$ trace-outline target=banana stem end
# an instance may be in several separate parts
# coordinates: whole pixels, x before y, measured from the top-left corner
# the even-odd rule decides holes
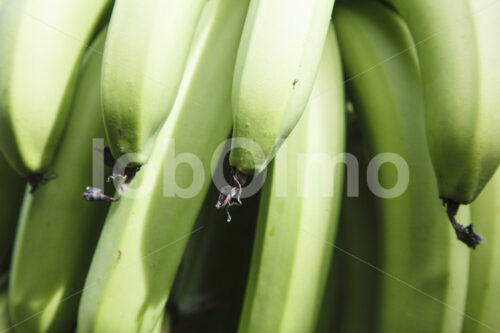
[[[458,211],[460,204],[453,200],[446,198],[441,198],[443,201],[443,206],[446,206],[446,212],[458,239],[469,247],[474,249],[482,242],[482,237],[474,232],[473,228],[473,224],[468,225],[470,226],[465,227],[459,223],[456,219],[456,215]]]
[[[40,185],[44,185],[48,182],[52,180],[57,178],[57,175],[54,173],[36,173],[38,174],[33,174],[27,177],[27,181],[31,187],[30,192],[28,193],[33,194],[37,191],[40,186]]]
[[[124,181],[118,188],[116,198],[105,194],[102,189],[94,187],[86,187],[86,190],[83,194],[84,199],[88,201],[101,201],[114,202],[119,201],[125,191],[129,186],[138,171],[140,170],[141,166],[136,166],[134,167],[124,168],[124,174],[114,174],[107,178],[107,182],[117,179],[123,179]],[[109,147],[106,147],[103,149],[97,147],[94,149],[102,153],[105,165],[109,167],[114,167],[117,162],[116,161],[111,154]]]
[[[233,206],[242,206],[241,195],[243,190],[243,186],[246,182],[247,176],[239,171],[235,168],[233,168],[232,171],[233,176],[231,185],[225,186],[221,189],[216,205],[215,204],[216,209],[225,209],[227,216],[227,223],[231,222],[232,218],[230,213],[229,208]]]

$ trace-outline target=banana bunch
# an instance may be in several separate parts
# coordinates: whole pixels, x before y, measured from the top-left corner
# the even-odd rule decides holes
[[[10,258],[19,212],[21,205],[25,187],[25,181],[15,173],[8,164],[7,161],[0,152],[0,201],[1,205],[0,214],[0,276],[8,270]]]
[[[81,199],[80,190],[85,183],[92,180],[92,139],[105,136],[100,115],[100,85],[102,54],[107,30],[102,30],[92,44],[87,53],[81,66],[71,113],[60,147],[51,167],[58,177],[38,190],[36,195],[25,195],[16,240],[12,266],[10,274],[9,301],[10,319],[17,332],[65,332],[71,330],[75,323],[80,294],[90,262],[107,210],[107,203],[90,204]]]
[[[424,100],[421,85],[417,56],[412,47],[413,41],[405,23],[396,13],[376,2],[346,1],[335,7],[334,22],[338,33],[345,71],[349,79],[347,88],[362,125],[364,137],[372,153],[370,164],[374,166],[372,174],[369,165],[367,175],[369,188],[377,197],[377,209],[380,213],[379,269],[385,274],[380,279],[377,298],[377,327],[380,332],[460,332],[467,288],[469,254],[467,249],[454,240],[454,236],[443,221],[446,217],[435,197],[439,194],[425,142]],[[470,220],[469,209],[464,209],[459,213],[462,220]],[[446,306],[436,301],[441,300]]]
[[[500,0],[265,0],[72,0],[0,0],[0,332],[46,333],[238,332],[242,333],[309,332],[407,332],[472,333],[500,330],[500,278],[497,254],[500,249],[500,142],[495,136],[500,129]],[[484,235],[484,244],[473,252],[455,239],[475,249]],[[231,216],[229,208],[242,205],[246,204]],[[107,195],[113,184],[118,193]],[[472,220],[482,235],[474,233]]]
[[[468,284],[467,304],[465,312],[463,328],[463,333],[482,332],[490,332],[496,330],[500,330],[500,319],[497,314],[500,306],[500,267],[498,255],[500,254],[500,171],[499,169],[471,207],[471,214],[474,221],[488,236],[488,238],[483,245],[471,254],[470,277]]]
[[[10,165],[21,175],[28,178],[34,191],[40,184],[53,177],[44,174],[50,171],[50,166],[59,144],[71,106],[73,93],[83,54],[91,40],[107,21],[107,17],[112,4],[112,0],[76,0],[72,1],[60,0],[3,0],[0,12],[0,90],[2,94],[0,101],[0,149],[5,155]]]
[[[77,332],[149,332],[160,320],[188,239],[191,234],[204,231],[192,229],[210,182],[210,161],[217,147],[228,137],[231,125],[230,95],[235,59],[248,5],[247,1],[213,0],[208,2],[204,8],[177,97],[172,110],[157,137],[148,162],[137,175],[131,185],[135,191],[134,196],[129,194],[111,206],[86,280],[79,311]],[[173,166],[175,157],[186,153],[194,154],[203,163],[199,170],[193,170],[187,165]],[[164,180],[164,175],[171,175],[182,189],[197,186],[191,195],[185,192],[172,193],[172,181]],[[200,169],[207,176],[200,180],[199,175]]]
[[[448,206],[448,213],[456,231],[457,237],[471,247],[475,247],[482,239],[473,233],[472,226],[466,228],[456,225],[454,218],[459,205],[472,203],[492,176],[500,163],[500,146],[497,135],[500,130],[500,96],[498,92],[500,88],[500,39],[498,32],[500,28],[500,5],[498,1],[478,0],[445,0],[441,1],[423,0],[416,1],[398,0],[387,0],[405,20],[413,37],[419,59],[425,98],[426,128],[428,144],[439,188],[439,195]]]
[[[234,122],[233,127],[233,141],[230,156],[230,164],[243,174],[259,174],[274,157],[279,147],[298,122],[306,106],[311,93],[321,57],[334,0],[273,0],[269,1],[251,0],[238,53],[234,77],[232,97]]]
[[[336,162],[343,162],[339,157],[344,150],[344,98],[340,57],[332,23],[329,28],[316,80],[306,112],[278,154],[270,169],[271,178],[264,185],[260,207],[251,266],[240,325],[239,332],[310,332],[315,329],[328,273],[328,264],[330,260],[341,198],[343,169],[336,166]]]
[[[192,39],[199,20],[200,14],[207,0],[149,0],[138,5],[137,0],[117,0],[113,10],[103,60],[102,90],[103,102],[103,117],[111,152],[114,158],[118,159],[124,154],[131,154],[133,164],[142,164],[146,162],[153,145],[155,135],[171,110],[181,81]]]

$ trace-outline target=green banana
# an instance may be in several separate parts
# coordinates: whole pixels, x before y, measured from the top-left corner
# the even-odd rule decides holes
[[[15,234],[18,216],[21,204],[26,182],[11,169],[3,155],[0,152],[0,202],[2,207],[0,210],[0,275],[8,270],[12,247]]]
[[[335,166],[335,161],[344,150],[344,97],[340,59],[333,25],[330,24],[318,73],[306,112],[295,129],[285,143],[286,147],[279,151],[270,169],[270,177],[264,185],[260,207],[250,273],[240,325],[239,332],[313,332],[319,313],[323,292],[326,282],[341,199],[343,169]],[[329,193],[325,192],[325,179],[333,180],[328,189]],[[314,167],[323,166],[317,162],[326,162],[327,168],[319,171]]]
[[[284,139],[288,136],[299,120],[305,108],[313,87],[333,7],[334,0],[252,0],[238,52],[232,93],[234,125],[232,150],[230,154],[230,164],[244,174],[259,174],[272,159]]]
[[[498,311],[500,304],[500,268],[499,264],[500,244],[500,171],[499,169],[485,188],[471,206],[471,211],[472,217],[477,226],[481,228],[485,234],[489,235],[488,240],[476,251],[471,254],[470,275],[468,288],[467,303],[464,320],[464,333],[481,332],[491,332],[495,330],[500,330],[500,319],[498,316]]]
[[[438,189],[425,143],[424,101],[419,73],[416,53],[411,48],[413,41],[404,21],[395,13],[377,2],[359,1],[339,2],[334,12],[334,21],[338,36],[348,83],[348,90],[362,125],[364,137],[370,145],[376,173],[367,175],[371,190],[378,195],[377,204],[381,224],[380,228],[379,269],[382,275],[379,287],[378,300],[377,329],[381,332],[460,332],[463,312],[465,307],[466,287],[468,273],[469,251],[454,240],[454,236],[444,222],[446,217],[435,198],[438,194]],[[389,153],[394,165],[382,163],[383,153]],[[470,213],[467,207],[461,210],[460,215],[464,220],[470,220]],[[377,188],[370,184],[378,180],[381,188]],[[405,187],[405,173],[408,183]]]
[[[136,0],[117,0],[112,15],[105,49],[102,81],[103,115],[107,136],[113,157],[117,159],[124,154],[137,153],[133,162],[139,164],[145,163],[152,147],[155,136],[170,111],[175,99],[185,66],[191,43],[202,9],[207,0],[150,0],[138,5]]]
[[[150,157],[142,172],[138,173],[131,184],[137,192],[133,199],[129,194],[113,205],[108,215],[87,279],[80,306],[77,329],[78,333],[91,332],[149,332],[161,317],[190,233],[210,183],[210,161],[217,147],[227,139],[231,126],[230,97],[234,63],[248,5],[248,1],[212,0],[205,7],[175,104],[167,120],[160,131]],[[189,152],[201,161],[200,170],[193,170],[185,165],[174,170],[172,160],[167,157]],[[164,177],[175,173],[176,183],[183,188],[191,187],[196,182],[199,186],[188,199],[171,192],[170,184]],[[200,180],[202,170],[205,176]]]
[[[48,172],[64,129],[71,104],[76,79],[83,55],[88,44],[107,19],[112,0],[77,0],[73,1],[59,0],[4,0],[0,12],[0,44],[2,48],[0,55],[0,90],[2,94],[0,100],[0,147],[12,167],[23,177],[28,177],[33,186],[33,190],[46,179],[41,174]]]
[[[342,203],[333,259],[331,266],[327,287],[324,298],[317,332],[343,332],[348,333],[371,332],[376,324],[376,308],[378,273],[374,267],[378,266],[377,257],[378,235],[379,222],[377,218],[377,209],[374,196],[369,190],[366,179],[366,173],[368,162],[366,144],[357,120],[353,119],[350,123],[348,120],[346,152],[356,157],[359,161],[359,195],[354,197],[344,196]],[[349,185],[346,177],[344,181],[344,193],[346,193]]]
[[[468,204],[473,201],[494,173],[500,163],[500,147],[497,136],[500,129],[500,96],[498,92],[500,88],[500,65],[500,38],[497,33],[500,28],[500,3],[486,0],[444,0],[440,1],[424,0],[415,1],[399,0],[388,0],[404,18],[414,39],[419,58],[425,98],[427,141],[439,188],[439,196],[447,202],[451,219],[459,204]],[[464,231],[457,230],[457,236],[467,238],[473,232],[471,227]],[[473,239],[467,241],[477,245],[481,239]]]
[[[102,56],[106,31],[104,30],[98,36],[86,55],[79,74],[70,118],[60,147],[50,169],[59,174],[57,178],[40,189],[35,196],[27,194],[24,199],[14,251],[9,290],[9,300],[10,316],[16,332],[69,332],[75,324],[80,293],[107,209],[107,203],[92,205],[81,199],[80,192],[81,187],[92,178],[92,139],[103,137],[105,133],[102,125],[100,112],[100,80]]]

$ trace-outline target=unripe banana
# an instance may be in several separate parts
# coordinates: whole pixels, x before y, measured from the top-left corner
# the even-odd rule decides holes
[[[454,240],[454,236],[446,224],[446,217],[436,197],[438,189],[425,143],[424,102],[416,54],[412,48],[413,42],[407,27],[398,15],[377,2],[361,1],[348,1],[337,4],[334,16],[348,82],[348,90],[363,127],[364,138],[370,143],[375,173],[368,174],[370,189],[379,196],[377,203],[381,224],[380,228],[379,268],[381,273],[378,297],[377,332],[460,332],[465,303],[469,258],[467,249]],[[392,161],[395,165],[382,165],[383,153],[390,153],[388,161]],[[460,217],[469,221],[469,211],[467,206],[460,211]],[[374,187],[373,183],[378,182],[381,187]]]
[[[239,47],[232,92],[234,125],[232,137],[246,140],[234,140],[229,163],[243,174],[259,174],[273,158],[283,140],[288,136],[299,120],[305,108],[312,90],[323,48],[334,0],[252,0],[250,6],[241,42]]]
[[[8,163],[0,152],[0,201],[1,205],[0,214],[0,276],[8,269],[17,223],[19,212],[21,205],[24,191],[27,183],[12,170]]]
[[[135,0],[117,0],[113,10],[105,48],[102,80],[103,114],[106,131],[112,154],[116,160],[123,154],[132,153],[141,153],[134,162],[141,165],[146,161],[152,147],[155,136],[171,110],[184,70],[188,54],[201,11],[207,0],[150,0],[139,3]]]
[[[100,85],[101,65],[106,31],[102,31],[90,48],[82,64],[77,84],[70,117],[61,145],[51,167],[58,177],[41,188],[34,196],[27,194],[24,199],[14,251],[9,290],[9,305],[11,321],[17,332],[68,332],[75,326],[79,298],[107,209],[107,203],[90,204],[81,198],[81,188],[92,179],[92,156],[93,152],[92,139],[104,137],[101,114]]]
[[[201,26],[198,30],[174,107],[159,133],[148,162],[130,185],[138,192],[133,198],[126,194],[119,202],[113,204],[107,219],[87,279],[80,307],[77,329],[78,333],[93,332],[149,332],[161,317],[190,233],[209,186],[211,177],[210,161],[217,147],[228,138],[231,126],[230,97],[235,58],[248,5],[248,1],[212,0],[207,3],[202,15]],[[173,167],[171,157],[182,153],[191,154],[201,160],[200,170],[192,170],[188,165],[169,172],[163,169]],[[164,176],[174,174],[179,185],[186,189],[196,181],[199,189],[186,199],[172,192],[171,184]]]
[[[464,320],[463,333],[500,331],[500,319],[498,315],[498,310],[500,306],[500,186],[500,170],[498,170],[494,176],[471,206],[472,219],[483,232],[488,235],[487,241],[479,248],[471,254],[470,275],[468,288],[467,303]]]
[[[416,44],[424,89],[428,146],[438,183],[440,196],[453,206],[471,203],[492,176],[500,163],[500,145],[497,140],[500,129],[500,96],[498,92],[500,88],[500,38],[497,32],[500,28],[500,4],[494,1],[482,0],[445,0],[441,1],[425,0],[414,1],[402,0],[388,0],[405,19]]]
[[[54,156],[67,119],[73,95],[75,82],[84,52],[92,38],[99,30],[107,19],[107,14],[112,4],[112,0],[4,0],[0,12],[0,91],[2,92],[0,100],[0,147],[12,167],[22,176],[40,180],[40,174],[47,172]]]
[[[278,154],[270,168],[269,178],[263,188],[251,267],[239,332],[313,332],[316,326],[329,268],[341,199],[343,169],[335,166],[335,161],[344,150],[344,98],[341,63],[333,26],[330,25],[317,77],[306,112]]]

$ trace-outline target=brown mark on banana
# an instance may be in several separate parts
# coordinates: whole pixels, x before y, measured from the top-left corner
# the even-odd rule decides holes
[[[45,174],[47,173],[39,173],[37,174],[33,174],[27,177],[27,182],[30,184],[31,188],[29,193],[33,195],[36,191],[40,186],[40,185],[44,185],[48,182],[52,180],[57,178],[57,174],[53,173]]]
[[[122,253],[121,250],[118,250],[117,259],[116,257],[115,266],[114,264],[115,268],[118,264],[121,258]]]

